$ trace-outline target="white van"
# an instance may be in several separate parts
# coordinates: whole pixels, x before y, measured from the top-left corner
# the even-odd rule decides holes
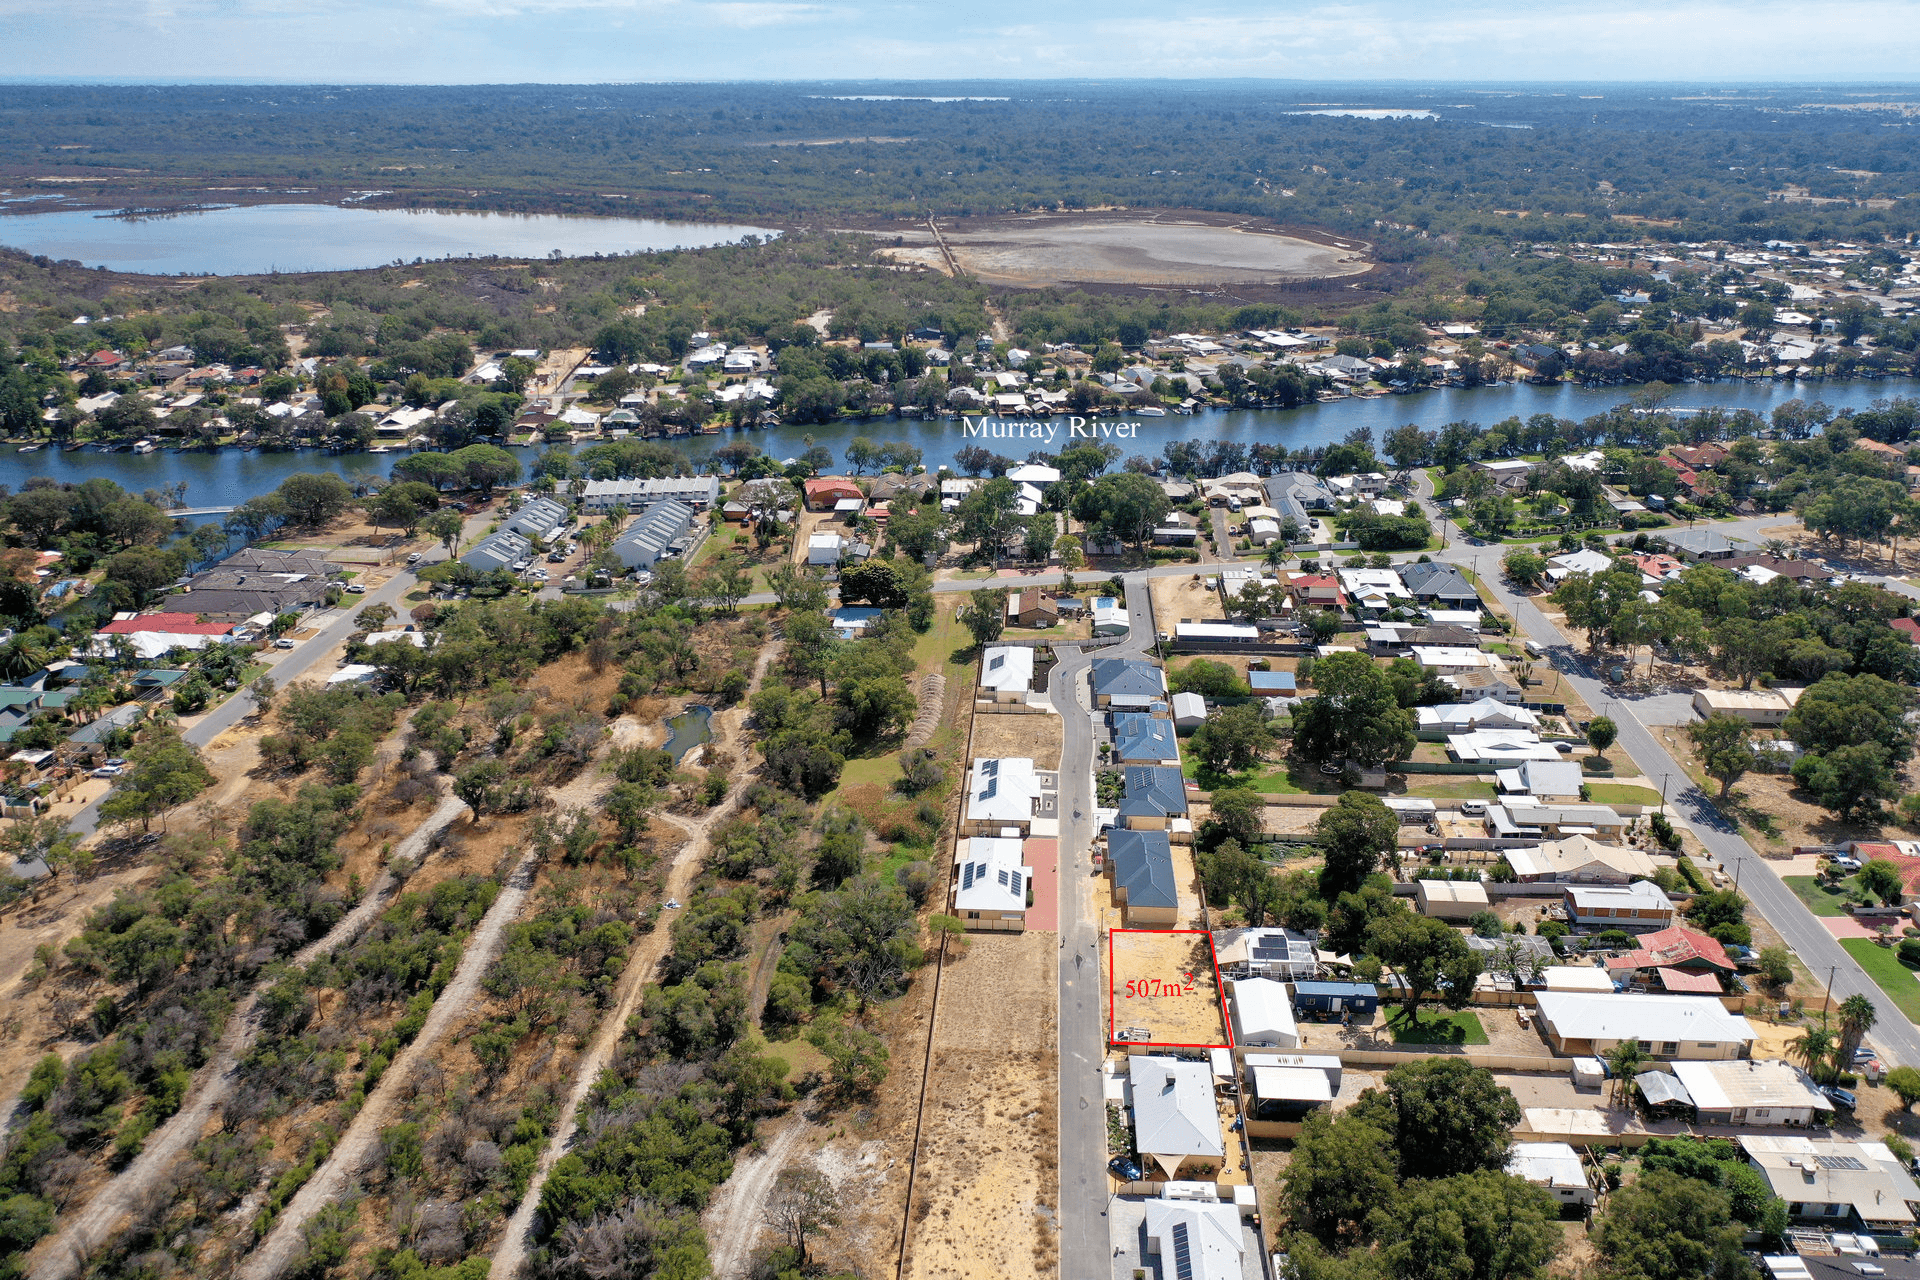
[[[1462,800],[1459,804],[1459,810],[1462,814],[1472,816],[1480,816],[1486,814],[1488,807],[1488,802],[1481,800]]]
[[[1544,656],[1544,647],[1538,642],[1531,639],[1524,640],[1525,651],[1532,657],[1539,658]]]

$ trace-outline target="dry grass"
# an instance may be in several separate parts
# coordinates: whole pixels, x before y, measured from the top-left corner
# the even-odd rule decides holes
[[[1227,1045],[1221,997],[1208,939],[1204,932],[1124,931],[1111,932],[1109,954],[1114,1032],[1130,1028],[1146,1028],[1154,1045]]]
[[[1216,621],[1225,618],[1218,592],[1210,587],[1210,576],[1196,573],[1150,578],[1149,585],[1156,625],[1159,630],[1171,632],[1174,624],[1183,619],[1197,621]]]
[[[1059,768],[1062,740],[1062,721],[1052,714],[1025,715],[983,714],[974,717],[971,752],[973,759],[1013,757],[1030,757],[1038,769],[1052,770]]]

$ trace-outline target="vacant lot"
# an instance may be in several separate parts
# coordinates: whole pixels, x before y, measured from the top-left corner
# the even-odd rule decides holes
[[[1032,758],[1037,769],[1053,770],[1059,767],[1062,736],[1061,720],[1055,715],[1044,714],[981,714],[974,717],[971,750],[973,759],[1020,757]]]
[[[1179,621],[1220,621],[1225,617],[1218,592],[1210,586],[1210,579],[1196,574],[1151,578],[1149,584],[1157,629],[1170,633]],[[1173,666],[1184,666],[1192,658],[1177,659]]]
[[[1111,934],[1110,954],[1114,1032],[1135,1028],[1145,1029],[1154,1044],[1226,1045],[1220,991],[1206,934],[1195,932],[1155,931],[1116,931]]]
[[[916,1280],[990,1280],[1048,1274],[1056,1268],[1057,1052],[1055,1029],[1056,939],[1050,932],[1018,935],[979,935],[970,940],[965,957],[952,965],[942,979],[905,1275]]]

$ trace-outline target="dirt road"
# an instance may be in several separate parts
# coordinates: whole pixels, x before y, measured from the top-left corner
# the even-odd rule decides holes
[[[796,1112],[762,1153],[736,1161],[731,1175],[718,1191],[703,1217],[709,1241],[711,1271],[716,1280],[735,1280],[746,1273],[754,1243],[763,1224],[761,1215],[779,1173],[789,1164],[810,1128],[805,1118]]]
[[[94,1196],[84,1209],[35,1251],[30,1280],[68,1280],[78,1269],[78,1263],[148,1194],[175,1158],[193,1146],[234,1085],[234,1067],[258,1033],[257,989],[235,1010],[213,1056],[199,1072],[187,1094],[188,1103],[149,1138],[141,1155]],[[389,903],[397,882],[384,869],[377,883],[329,933],[293,956],[294,964],[305,965],[356,938]],[[468,806],[449,793],[423,823],[398,846],[395,854],[419,860],[434,836]]]

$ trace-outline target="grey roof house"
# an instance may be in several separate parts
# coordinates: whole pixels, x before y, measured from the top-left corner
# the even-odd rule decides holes
[[[1177,764],[1179,756],[1174,723],[1162,717],[1136,712],[1116,714],[1112,719],[1114,755],[1123,764]]]
[[[1108,832],[1108,859],[1112,876],[1112,899],[1126,910],[1127,924],[1173,924],[1177,916],[1179,897],[1173,858],[1167,832],[1117,828]]]
[[[504,522],[503,528],[527,538],[534,543],[546,545],[570,524],[567,508],[561,503],[551,498],[541,497],[527,503]]]
[[[1091,684],[1097,706],[1143,707],[1166,698],[1166,686],[1163,671],[1153,664],[1135,659],[1096,659],[1090,664]]]
[[[1438,562],[1404,564],[1400,568],[1400,575],[1409,592],[1422,603],[1437,603],[1450,607],[1479,610],[1481,602],[1475,588],[1468,582],[1455,565]]]
[[[1124,791],[1117,813],[1130,826],[1149,825],[1185,815],[1188,811],[1184,777],[1178,767],[1142,766],[1127,766],[1123,771]]]
[[[1265,481],[1269,505],[1279,512],[1282,522],[1290,516],[1299,524],[1303,532],[1310,527],[1310,512],[1333,510],[1335,500],[1330,490],[1317,478],[1305,472],[1277,472]]]

